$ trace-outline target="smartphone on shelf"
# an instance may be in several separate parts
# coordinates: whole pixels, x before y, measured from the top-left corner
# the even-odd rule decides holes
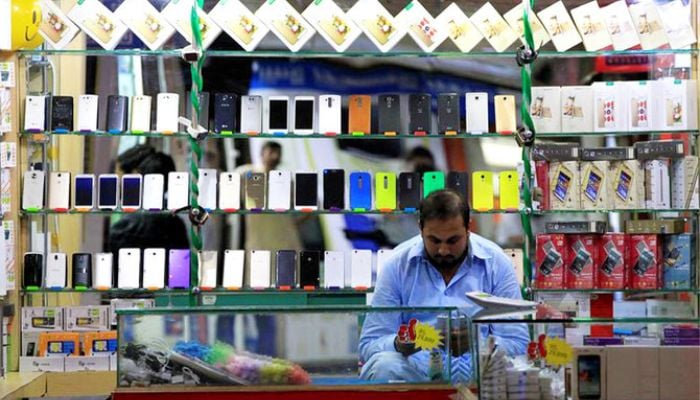
[[[314,172],[297,172],[295,175],[295,210],[318,210],[318,174]]]
[[[395,210],[397,201],[396,184],[396,174],[389,172],[380,172],[375,175],[375,186],[376,208],[379,210]]]
[[[446,186],[447,188],[455,191],[462,195],[464,199],[469,199],[468,195],[469,191],[468,182],[469,181],[467,172],[455,171],[450,171],[447,175]]]
[[[95,262],[93,276],[93,288],[99,290],[110,290],[113,286],[113,253],[97,253],[95,256]]]
[[[99,106],[99,96],[95,95],[86,94],[78,96],[77,121],[77,130],[81,132],[92,132],[97,131],[97,126]]]
[[[315,289],[319,287],[320,283],[320,251],[300,251],[300,287],[304,289]]]
[[[315,96],[294,96],[294,120],[293,124],[294,128],[294,133],[300,135],[308,135],[314,133],[315,103]]]
[[[388,262],[391,258],[393,254],[393,250],[389,249],[381,249],[377,251],[376,279],[376,281],[379,281],[382,272]]]
[[[494,104],[496,124],[496,132],[503,134],[514,134],[517,129],[516,123],[515,104],[515,96],[511,95],[496,95],[494,98]]]
[[[345,171],[342,169],[323,169],[323,208],[326,210],[343,210],[345,207],[345,196],[344,192],[345,184]]]
[[[403,172],[399,174],[398,193],[398,205],[401,210],[417,210],[420,204],[422,198],[421,185],[421,174],[417,172]]]
[[[157,290],[165,288],[165,248],[146,248],[143,252],[143,288],[150,290]]]
[[[245,250],[234,250],[228,249],[224,251],[224,258],[223,273],[222,286],[227,289],[232,290],[236,290],[241,289],[244,285]]]
[[[47,258],[46,267],[46,271],[44,285],[45,288],[55,290],[60,290],[65,288],[67,284],[67,257],[65,253],[49,253]]]
[[[438,95],[438,133],[444,135],[454,135],[460,133],[460,96],[456,93],[442,93]]]
[[[441,190],[445,188],[445,177],[443,172],[439,171],[431,171],[423,173],[423,198],[428,197],[428,195],[434,191]]]
[[[320,134],[337,135],[342,133],[341,123],[342,119],[342,98],[338,95],[319,95],[319,128],[318,130]]]
[[[47,96],[26,96],[25,100],[24,115],[24,130],[27,132],[42,132],[46,130],[47,126],[47,121],[46,114],[48,110]]]
[[[156,131],[163,134],[172,134],[179,131],[179,121],[178,123],[180,103],[179,100],[179,95],[175,93],[159,93],[157,97],[156,124]]]
[[[143,201],[142,208],[145,210],[157,211],[163,209],[164,190],[164,175],[160,174],[147,174],[143,176]]]
[[[241,181],[240,174],[235,172],[223,172],[220,174],[219,185],[219,209],[228,212],[234,212],[240,209],[240,189]]]
[[[45,175],[45,171],[35,170],[24,172],[22,196],[22,209],[29,211],[38,211],[44,208],[44,197]]]
[[[122,176],[121,195],[121,199],[120,206],[122,210],[129,211],[134,211],[141,208],[142,198],[142,184],[143,178],[141,174],[126,174]]]
[[[79,211],[89,211],[93,209],[95,205],[95,174],[77,174],[74,179],[74,185],[73,192],[74,196],[73,203],[75,209]]]
[[[151,131],[151,112],[152,100],[151,96],[139,95],[132,97],[131,114],[131,120],[130,129],[132,133],[142,133]]]
[[[345,287],[345,254],[341,251],[325,251],[324,256],[323,286],[328,289],[341,289]]]
[[[92,259],[93,255],[90,253],[73,253],[71,262],[72,266],[72,288],[79,290],[85,290],[92,287],[92,278],[93,272]]]
[[[180,209],[189,205],[189,175],[185,172],[170,172],[168,175],[167,210],[175,210]]]
[[[119,176],[115,174],[100,174],[98,177],[98,209],[103,210],[115,210],[119,204],[118,200],[119,198]]]
[[[488,133],[489,129],[488,93],[484,92],[465,93],[466,129],[467,133],[476,134]]]
[[[198,259],[199,261],[199,284],[202,290],[211,290],[217,287],[218,277],[218,251],[200,251]]]
[[[204,129],[208,131],[210,130],[210,96],[208,92],[200,92],[198,96],[200,105],[200,112],[198,116],[198,124]],[[184,113],[191,122],[192,119],[192,112],[191,93],[187,91],[186,105],[186,109]]]
[[[372,286],[372,254],[371,250],[351,250],[351,287],[355,289],[366,290]]]
[[[216,169],[199,169],[199,192],[198,201],[199,205],[209,212],[214,211],[217,207],[217,187],[218,173]]]
[[[289,116],[288,110],[289,96],[269,96],[268,101],[268,133],[273,134],[287,134],[289,130]]]
[[[137,248],[120,248],[118,256],[117,287],[120,289],[136,289],[140,287],[141,263],[141,250]]]
[[[378,96],[378,118],[377,122],[379,134],[390,135],[398,135],[401,131],[401,106],[400,95],[396,94],[384,94]]]
[[[168,255],[168,288],[173,289],[189,289],[190,285],[190,249],[170,249]]]
[[[44,258],[42,253],[34,252],[28,252],[24,254],[23,261],[23,271],[22,278],[23,288],[30,290],[39,290],[43,285],[43,280]]]
[[[372,210],[372,180],[370,172],[352,172],[349,176],[349,206],[351,210],[362,210],[367,211]]]
[[[493,173],[490,171],[475,171],[472,175],[472,206],[474,210],[483,211],[492,210],[494,206]]]
[[[296,280],[297,252],[294,250],[279,250],[276,254],[276,287],[281,290],[289,290],[297,287]]]
[[[271,284],[271,274],[270,270],[271,260],[271,252],[267,250],[251,250],[250,255],[250,287],[254,289],[262,289],[269,288]]]
[[[245,206],[247,210],[264,210],[266,203],[266,174],[261,172],[247,172],[245,178]]]
[[[127,131],[128,123],[128,96],[110,95],[107,99],[106,132],[114,134],[119,134]]]
[[[236,126],[237,95],[232,93],[214,93],[214,132],[221,134],[221,133],[228,134],[235,132]]]
[[[57,133],[67,133],[73,130],[73,96],[51,96],[51,119],[50,130]]]
[[[409,94],[409,133],[415,135],[425,135],[431,133],[431,95],[423,93],[421,94]]]
[[[268,173],[268,209],[278,211],[286,211],[290,209],[291,205],[291,173],[288,171],[273,170]]]
[[[519,176],[517,170],[507,170],[499,173],[499,195],[500,193],[499,204],[501,210],[518,210],[520,202],[519,185]]]
[[[367,95],[350,95],[348,101],[348,134],[358,134],[362,135],[371,133],[371,96]]]
[[[261,133],[263,129],[262,126],[263,113],[262,96],[241,96],[241,133],[250,134],[257,134]]]

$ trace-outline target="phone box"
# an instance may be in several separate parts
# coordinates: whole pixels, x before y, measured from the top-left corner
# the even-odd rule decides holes
[[[64,307],[22,307],[22,332],[60,331],[64,330]]]
[[[628,126],[627,119],[627,95],[626,91],[627,87],[624,83],[618,82],[594,82],[591,86],[593,90],[594,121],[593,130],[596,132],[619,132],[626,131]]]
[[[610,148],[581,148],[581,161],[609,161],[630,160],[635,159],[635,149],[632,147],[614,147]]]
[[[109,371],[110,363],[110,355],[98,355],[94,356],[85,356],[65,357],[65,372],[88,371]]]
[[[483,38],[483,37],[473,22],[469,19],[461,8],[456,3],[451,3],[448,7],[441,12],[435,19],[436,23],[440,26],[446,26],[448,29],[448,36],[461,52],[467,53],[473,49]]]
[[[150,50],[159,50],[167,40],[175,33],[175,29],[171,26],[154,6],[148,0],[125,0],[115,12],[115,15],[123,21],[138,38],[148,46]],[[138,12],[133,11],[138,10]]]
[[[117,335],[117,331],[108,331],[104,332],[86,332],[83,337],[83,346],[84,354],[88,356],[95,355],[109,355],[114,353],[118,350]]]
[[[669,40],[670,47],[673,49],[684,49],[697,42],[696,35],[691,24],[692,18],[688,18],[688,14],[689,10],[683,1],[672,1],[657,5],[658,9],[659,15]],[[700,396],[695,397],[700,399]]]
[[[536,240],[536,267],[537,269],[535,273],[536,287],[540,289],[560,289],[564,288],[564,264],[567,256],[566,235],[562,234],[538,234]]]
[[[607,180],[607,176],[609,169],[610,161],[586,161],[580,163],[581,175],[581,208],[586,210],[599,209],[611,209],[610,205],[608,201],[608,194],[606,189],[608,185]]]
[[[607,230],[607,222],[603,221],[573,221],[571,222],[549,222],[545,224],[545,233],[583,234],[604,234]]]
[[[424,7],[418,0],[411,0],[395,18],[397,22],[407,28],[408,33],[424,52],[432,52],[448,37],[448,27],[444,25],[440,25]]]
[[[523,3],[519,3],[509,10],[503,16],[510,26],[519,36],[521,41],[524,45],[527,44],[524,34],[524,28],[523,17],[524,5]],[[529,20],[532,32],[534,44],[534,48],[538,49],[551,41],[551,40],[544,26],[534,13],[530,13]]]
[[[592,52],[611,47],[612,43],[602,12],[596,1],[591,1],[570,10],[572,18],[573,18],[581,35],[586,51]]]
[[[608,372],[606,358],[606,347],[600,346],[587,346],[583,347],[574,347],[574,358],[572,362],[572,371],[571,378],[572,389],[571,393],[574,400],[593,399],[603,400],[607,399],[606,394],[606,388]],[[585,393],[591,395],[581,395]]]
[[[677,159],[672,161],[671,173],[672,177],[672,208],[679,209],[696,209],[700,208],[700,165],[698,160],[698,156],[687,156],[681,159]]]
[[[653,50],[666,45],[669,40],[667,36],[658,12],[656,5],[652,2],[642,2],[629,5],[629,11],[637,32],[643,50]]]
[[[80,334],[76,332],[41,332],[39,338],[39,357],[55,357],[78,356],[80,353]]]
[[[630,289],[657,289],[659,285],[660,275],[660,256],[659,252],[660,246],[659,237],[656,235],[640,235],[634,234],[628,236],[627,258],[628,274],[628,285]]]
[[[645,173],[645,207],[648,209],[669,209],[671,204],[671,189],[669,172],[670,166],[670,161],[666,159],[664,160],[652,160],[643,162]]]
[[[659,348],[644,346],[622,346],[610,346],[606,348],[607,374],[607,399],[659,400]]]
[[[547,87],[533,87],[531,98],[531,115],[533,119],[537,133],[558,133],[562,131],[561,120],[561,88],[557,86],[549,86]]]
[[[628,114],[627,118],[629,131],[652,131],[654,126],[653,122],[655,115],[658,111],[654,104],[652,96],[654,86],[653,81],[629,81],[622,84],[626,86],[628,104],[627,105]]]
[[[566,260],[566,269],[564,281],[566,289],[591,289],[595,287],[597,269],[599,254],[597,235],[589,234],[580,235],[575,234],[566,236],[567,241]]]
[[[597,237],[599,256],[597,260],[596,283],[595,287],[601,289],[624,289],[626,286],[626,274],[627,266],[626,261],[627,235],[623,233],[608,233]]]
[[[603,16],[606,21],[609,33],[611,37],[613,48],[618,51],[628,49],[639,45],[640,43],[636,31],[635,26],[631,18],[626,2],[623,0],[619,0],[601,8]]]
[[[109,310],[110,306],[78,306],[74,307],[66,307],[66,330],[73,331],[102,331],[110,329]]]
[[[642,141],[634,143],[635,157],[640,160],[650,160],[662,158],[681,158],[685,155],[684,142],[683,140],[654,140],[650,141]]]
[[[700,346],[681,346],[679,347],[659,347],[659,393],[663,393],[664,397],[669,399],[688,400],[694,400],[700,398],[700,385],[697,384],[700,373]]]
[[[662,252],[663,284],[665,289],[690,289],[695,278],[697,258],[697,251],[695,247],[696,239],[694,235],[686,233],[687,234],[667,235],[662,236]]]
[[[640,162],[636,160],[627,160],[623,161],[611,161],[608,174],[607,173],[608,183],[607,193],[609,206],[613,209],[638,209],[643,208],[645,200],[644,175],[642,167]]]
[[[20,357],[19,370],[21,372],[64,372],[64,365],[65,357],[29,357],[23,356]]]
[[[353,20],[363,31],[367,36],[377,47],[382,52],[388,52],[397,44],[406,33],[406,28],[397,22],[390,12],[386,10],[378,0],[360,0],[347,12],[347,16]]]
[[[68,13],[68,17],[81,28],[81,30],[106,50],[113,50],[117,45],[128,30],[127,26],[108,8],[98,0],[84,0],[76,3]]]
[[[580,158],[580,149],[578,143],[543,143],[534,145],[532,152],[532,159],[535,161],[578,161]]]
[[[259,43],[266,35],[269,31],[266,25],[261,21],[243,4],[237,0],[220,1],[210,12],[209,15],[212,19],[218,25],[246,51],[253,51]]]
[[[579,161],[566,161],[564,162],[554,162],[550,163],[549,172],[549,193],[551,205],[551,209],[568,210],[577,210],[581,208],[580,199],[581,188],[580,186]]]
[[[41,332],[21,332],[21,351],[20,355],[25,356],[38,356],[38,352],[39,338]]]
[[[192,33],[191,18],[191,13],[194,0],[172,0],[162,9],[161,14],[177,31],[181,35],[190,43],[194,43],[194,38]],[[202,50],[206,50],[217,37],[218,37],[222,30],[202,8],[197,7],[197,14],[199,18],[200,29],[202,36]]]
[[[697,84],[695,80],[684,80],[668,78],[656,81],[654,91],[657,101],[656,108],[660,113],[659,117],[655,119],[656,130],[692,130],[698,128],[697,117]]]
[[[589,86],[563,86],[560,91],[561,101],[560,99],[561,109],[561,131],[569,133],[585,133],[593,131],[593,89]]]
[[[562,1],[558,1],[536,14],[545,26],[550,37],[555,47],[558,52],[564,52],[577,45],[582,41],[580,36],[567,10]]]
[[[657,220],[631,220],[625,221],[625,232],[629,234],[676,234],[685,232],[685,219],[659,219]]]
[[[539,207],[540,210],[547,210],[551,209],[551,205],[549,185],[549,161],[535,161],[535,169],[536,185],[540,192],[540,196]]]
[[[110,302],[110,325],[113,326],[117,325],[118,319],[117,310],[126,309],[138,309],[155,308],[155,299],[112,299]]]

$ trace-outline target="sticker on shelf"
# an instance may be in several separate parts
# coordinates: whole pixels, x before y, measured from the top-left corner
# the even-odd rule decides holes
[[[690,23],[691,7],[685,7],[681,0],[676,0],[665,4],[658,6],[658,11],[668,37],[671,48],[676,49],[686,48],[697,42],[695,33]]]
[[[381,4],[378,0],[359,0],[348,12],[347,14],[363,31],[377,47],[380,51],[385,53],[391,50],[406,33],[405,28],[397,23],[394,18]]]
[[[12,128],[12,119],[11,106],[12,105],[10,89],[0,88],[0,134],[11,132]]]
[[[413,0],[396,16],[396,21],[400,24],[407,27],[409,34],[424,52],[432,52],[447,38],[448,30],[442,25],[437,24],[435,20],[419,1]]]
[[[15,254],[15,232],[14,221],[7,220],[3,222],[3,233],[4,245],[3,249],[5,254],[4,257],[4,266],[7,278],[7,284],[6,286],[7,290],[15,290],[16,288]]]
[[[632,20],[625,0],[620,0],[606,6],[601,9],[612,43],[614,49],[619,51],[628,49],[639,45],[640,43],[634,24]]]
[[[268,27],[252,12],[238,0],[222,0],[212,9],[209,15],[214,21],[217,24],[246,51],[253,51],[269,31]]]
[[[108,8],[97,0],[85,0],[76,4],[68,13],[68,17],[75,23],[90,37],[106,50],[113,50],[117,45],[128,29]]]
[[[607,48],[613,44],[608,33],[607,28],[600,9],[596,1],[592,1],[571,10],[571,14],[578,28],[578,30],[582,38],[585,49],[591,52]]]
[[[657,9],[653,2],[640,3],[629,5],[629,11],[636,28],[642,49],[647,50],[653,50],[668,44],[668,39],[662,23]]]
[[[562,1],[558,1],[545,9],[539,12],[538,15],[545,27],[555,47],[558,52],[564,52],[577,45],[582,42],[581,38],[577,30]]]
[[[194,39],[192,33],[191,21],[190,17],[194,0],[173,0],[162,10],[161,14],[190,44],[194,43]],[[215,24],[211,17],[205,12],[201,8],[197,8],[197,11],[202,39],[202,50],[207,49],[221,32],[221,28]]]
[[[0,88],[8,88],[15,87],[15,68],[13,62],[0,62]]]
[[[11,210],[11,206],[12,202],[11,200],[12,196],[11,191],[11,171],[8,169],[2,169],[2,173],[0,184],[1,208],[2,215],[8,214]]]
[[[62,49],[71,42],[80,31],[80,30],[53,1],[43,0],[41,2],[42,17],[39,29],[40,35],[55,49]]]
[[[170,39],[175,32],[175,28],[173,28],[155,7],[145,0],[126,0],[121,5],[114,13],[132,30],[134,34],[152,50],[159,50],[167,40]],[[134,12],[134,10],[139,10],[139,12]]]
[[[518,36],[498,12],[491,3],[488,2],[472,15],[471,19],[482,34],[493,48],[498,52],[503,52],[517,40]]]
[[[519,36],[522,43],[526,44],[524,36],[523,15],[523,5],[522,2],[504,14],[504,18],[515,32],[516,31]],[[546,31],[545,27],[537,17],[534,11],[531,11],[529,18],[535,46],[535,49],[538,49],[551,41],[549,36]]]
[[[13,168],[17,166],[16,159],[17,159],[16,154],[16,142],[4,142],[0,144],[0,168]]]
[[[336,3],[331,0],[316,0],[310,4],[302,14],[304,18],[312,24],[323,38],[338,52],[343,52],[363,33],[360,29],[346,14]]]
[[[294,7],[285,0],[268,0],[255,12],[255,16],[262,20],[275,35],[293,52],[299,51],[303,46],[314,34],[315,30]]]
[[[458,48],[462,52],[466,53],[472,50],[483,38],[483,37],[471,20],[467,17],[457,4],[452,3],[439,15],[435,19],[438,26],[447,27],[447,35]]]

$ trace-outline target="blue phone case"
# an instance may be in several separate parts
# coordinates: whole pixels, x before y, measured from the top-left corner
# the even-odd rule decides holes
[[[350,209],[354,210],[357,209],[371,210],[372,206],[372,179],[370,173],[366,172],[352,172],[349,177],[350,181],[350,191],[349,195]]]

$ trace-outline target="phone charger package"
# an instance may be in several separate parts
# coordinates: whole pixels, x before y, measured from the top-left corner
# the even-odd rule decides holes
[[[598,256],[596,276],[597,281],[595,287],[599,289],[623,289],[626,287],[627,267],[626,263],[627,235],[623,233],[605,233],[607,234],[597,236],[599,257]]]
[[[72,23],[62,10],[53,1],[47,0],[41,0],[41,10],[42,14],[39,26],[39,33],[44,39],[48,43],[55,49],[62,49],[69,44],[80,31],[76,25]]]
[[[66,330],[73,331],[105,331],[110,330],[110,321],[109,316],[110,306],[75,306],[75,307],[66,307]]]
[[[652,400],[659,400],[659,347],[635,346],[610,346],[606,348],[607,376],[607,398],[612,400],[619,399]]]
[[[581,173],[581,207],[586,210],[605,209],[610,209],[610,205],[608,202],[607,188],[608,184],[607,180],[607,176],[610,166],[610,161],[584,161],[580,163]]]
[[[118,322],[117,310],[128,309],[140,309],[155,308],[155,299],[112,299],[110,302],[110,326],[116,326]]]
[[[552,86],[548,87],[532,87],[532,93],[531,114],[535,125],[536,133],[558,133],[562,131],[561,122],[561,89],[557,86]]]
[[[649,131],[653,130],[655,117],[659,110],[654,105],[654,101],[652,95],[655,85],[652,81],[631,81],[621,83],[626,86],[628,103],[627,106],[628,114],[627,118],[629,131]]]
[[[628,284],[630,289],[657,289],[659,285],[660,272],[659,239],[658,235],[637,235],[633,234],[628,236],[627,260],[628,270]]]
[[[608,176],[608,202],[612,209],[640,209],[644,207],[645,201],[644,171],[640,162],[636,160],[626,160],[624,161],[611,161]]]
[[[408,33],[423,51],[429,53],[434,51],[447,37],[448,31],[448,27],[437,24],[436,20],[431,15],[418,0],[411,0],[405,7],[396,17],[396,21],[407,29]]]
[[[172,26],[190,43],[194,43],[194,38],[192,33],[191,18],[191,9],[195,0],[173,0],[160,12]],[[222,30],[203,9],[197,7],[197,13],[199,17],[199,21],[202,38],[202,50],[206,50],[220,34]]]
[[[69,12],[68,17],[74,22],[91,38],[106,50],[113,50],[128,30],[127,26],[104,5],[97,0],[86,0],[77,3]]]
[[[620,82],[595,82],[591,85],[593,92],[594,122],[594,132],[619,132],[626,131],[628,126],[627,121],[627,112],[626,101],[627,95],[626,90],[628,85]]]
[[[672,161],[672,176],[671,181],[673,186],[672,191],[672,208],[677,209],[696,209],[700,208],[700,183],[699,179],[700,171],[700,165],[698,160],[698,156],[687,156],[680,159],[676,159]]]
[[[697,82],[694,80],[683,80],[670,78],[666,78],[655,81],[655,98],[657,99],[656,108],[661,115],[654,119],[656,128],[655,130],[693,130],[698,129],[697,114]]]
[[[671,188],[669,172],[670,168],[670,160],[665,159],[663,160],[652,160],[644,162],[645,178],[645,187],[646,209],[669,209],[671,205]]]
[[[346,13],[363,31],[381,52],[385,53],[391,50],[401,39],[406,33],[405,27],[395,21],[395,19],[382,5],[378,0],[360,0]]]
[[[580,184],[579,161],[566,161],[564,162],[554,162],[550,163],[549,172],[549,183],[551,208],[555,210],[580,210]]]
[[[362,31],[346,14],[336,3],[331,0],[319,0],[311,2],[302,15],[307,21],[313,25],[321,36],[338,52],[344,52],[361,35]]]
[[[686,233],[685,234],[669,235],[662,236],[663,276],[663,287],[666,289],[691,289],[695,278],[695,267],[697,260],[696,240],[694,235]]]
[[[461,52],[467,53],[473,49],[483,38],[483,37],[474,24],[460,8],[457,4],[451,3],[444,11],[435,18],[436,23],[440,26],[447,27],[448,31],[448,36]]]
[[[593,123],[594,119],[593,106],[593,90],[591,86],[562,86],[560,90],[561,100],[561,131],[567,133],[588,133],[593,131]]]
[[[64,331],[64,307],[22,307],[22,332],[34,332],[57,331]]]
[[[114,13],[131,29],[134,34],[152,50],[159,50],[167,40],[171,38],[175,30],[150,2],[146,0],[125,0]]]
[[[599,255],[598,242],[596,239],[597,235],[588,234],[582,235],[567,235],[567,248],[566,252],[567,258],[565,263],[566,269],[564,282],[567,289],[593,289],[594,287]]]
[[[210,11],[209,15],[216,24],[217,24],[246,51],[253,51],[269,31],[268,27],[247,8],[244,4],[237,0],[222,0]]]
[[[564,267],[567,256],[566,235],[562,234],[538,234],[536,240],[536,257],[535,264],[537,269],[535,273],[536,287],[540,289],[564,289]]]

